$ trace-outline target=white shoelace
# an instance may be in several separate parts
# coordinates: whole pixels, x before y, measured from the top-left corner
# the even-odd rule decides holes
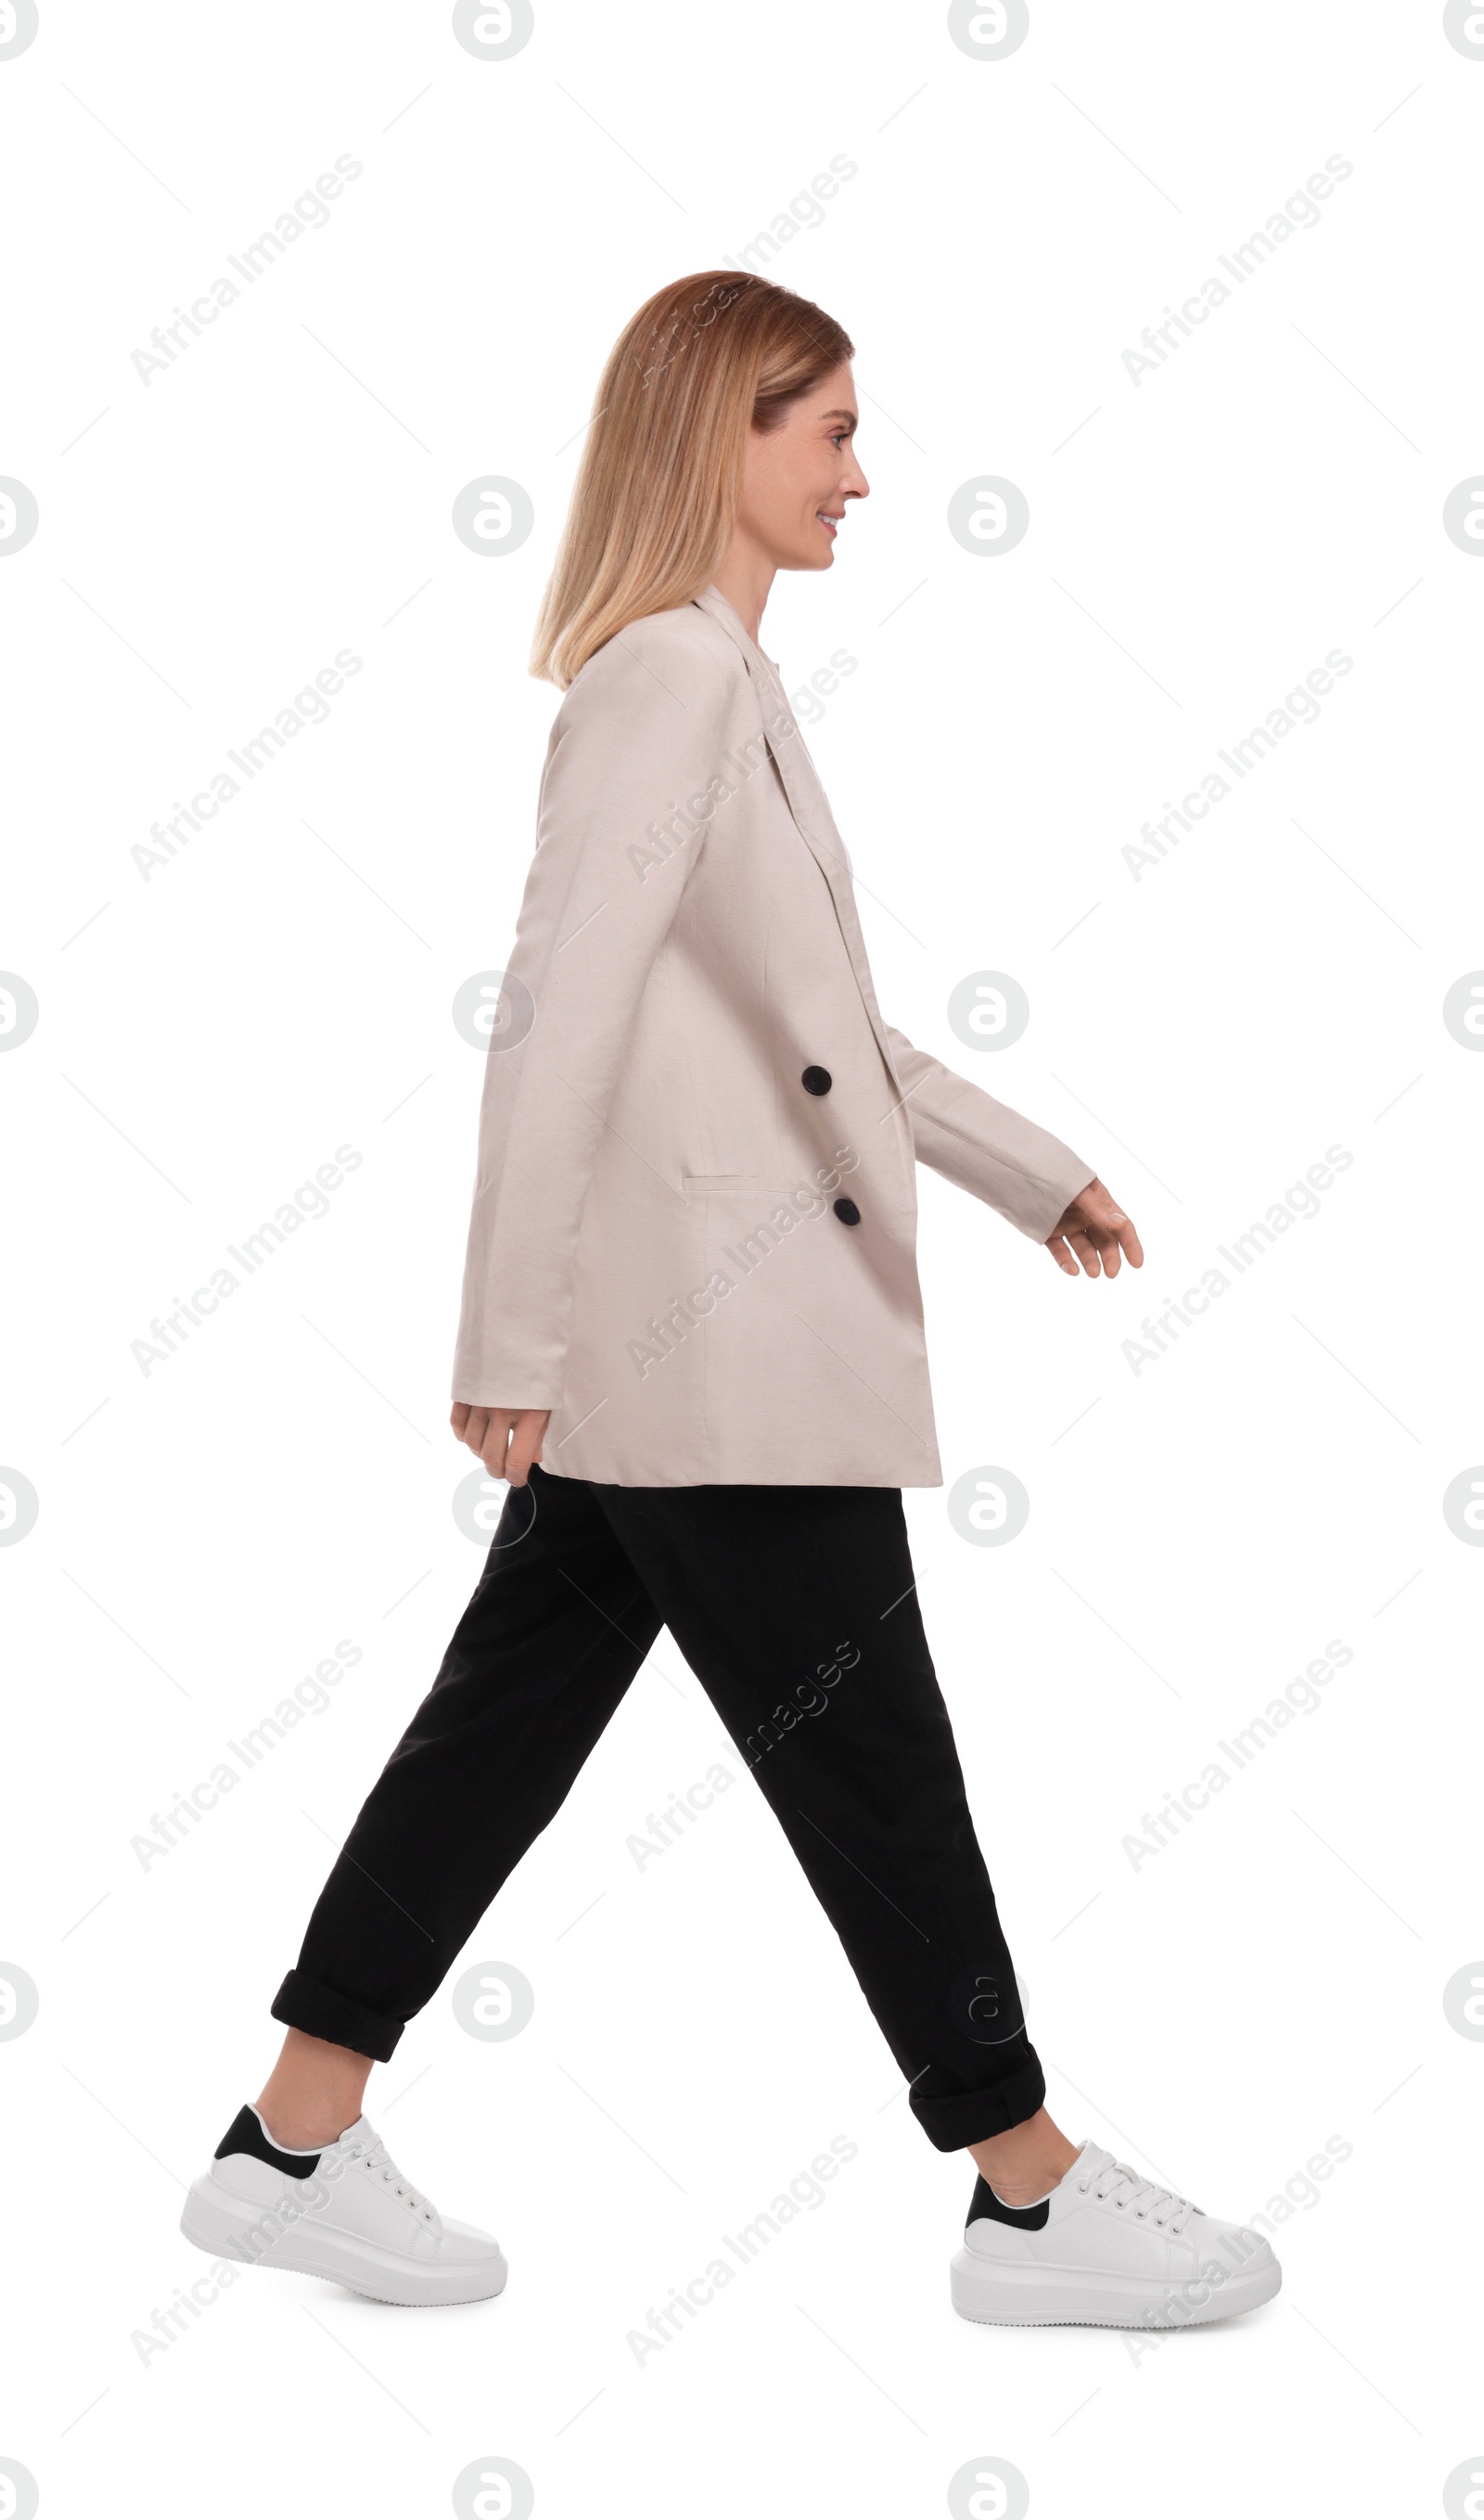
[[[368,2138],[359,2139],[348,2147],[350,2158],[361,2161],[368,2174],[380,2174],[384,2182],[393,2184],[396,2194],[426,2221],[436,2225],[439,2219],[429,2203],[406,2182],[380,2137],[369,2135]]]
[[[1192,2201],[1143,2177],[1127,2164],[1110,2159],[1096,2172],[1078,2181],[1083,2193],[1092,2187],[1101,2200],[1111,2196],[1120,2208],[1132,2205],[1138,2219],[1151,2219],[1157,2228],[1183,2233],[1192,2213],[1197,2210]],[[1127,2196],[1115,2193],[1125,2182],[1130,2191]]]

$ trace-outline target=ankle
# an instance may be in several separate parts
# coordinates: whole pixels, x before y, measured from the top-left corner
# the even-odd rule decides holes
[[[361,2053],[291,2028],[270,2076],[253,2105],[274,2142],[288,2150],[306,2150],[331,2144],[361,2115],[372,2060]]]
[[[1001,2172],[986,2174],[990,2187],[1002,2203],[1018,2208],[1041,2201],[1057,2185],[1064,2175],[1063,2169],[1049,2168],[1013,2176]]]
[[[1002,2202],[1016,2207],[1037,2202],[1058,2185],[1078,2156],[1079,2147],[1068,2140],[1043,2108],[1032,2119],[968,2148],[977,2168]]]
[[[335,2142],[362,2112],[359,2098],[343,2102],[288,2104],[264,2094],[253,2104],[273,2143],[287,2151],[321,2149]]]

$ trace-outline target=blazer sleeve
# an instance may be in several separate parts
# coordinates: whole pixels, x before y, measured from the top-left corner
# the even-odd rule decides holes
[[[1057,1137],[1001,1102],[908,1041],[898,1030],[886,1027],[918,1159],[994,1208],[1032,1239],[1045,1242],[1072,1198],[1096,1177],[1096,1170]]]
[[[663,614],[631,624],[592,656],[568,690],[554,725],[538,805],[537,846],[527,878],[501,1008],[507,1047],[492,1036],[481,1096],[477,1161],[452,1386],[453,1399],[479,1406],[553,1409],[562,1398],[571,1322],[576,1252],[582,1210],[626,1038],[704,837],[708,793],[721,785],[729,690],[721,659],[693,640],[666,639]]]

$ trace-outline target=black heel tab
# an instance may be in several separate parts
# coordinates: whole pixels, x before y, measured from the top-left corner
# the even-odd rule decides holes
[[[985,2218],[1018,2229],[1037,2230],[1045,2228],[1049,2219],[1050,2197],[1024,2208],[1013,2208],[1001,2201],[981,2174],[977,2177],[967,2225]]]
[[[260,2119],[251,2107],[245,2103],[212,2156],[218,2160],[230,2154],[246,2154],[266,2164],[281,2174],[299,2180],[311,2178],[318,2166],[322,2151],[285,2151],[274,2145],[265,2133]]]

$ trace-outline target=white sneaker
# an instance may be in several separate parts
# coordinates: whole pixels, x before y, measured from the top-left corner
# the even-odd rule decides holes
[[[255,2108],[245,2105],[224,2138],[207,2172],[192,2184],[179,2227],[188,2239],[214,2257],[326,2277],[373,2299],[408,2306],[473,2302],[501,2293],[509,2271],[496,2239],[474,2227],[444,2218],[405,2181],[364,2115],[324,2148],[292,2150],[277,2145]]]
[[[1191,2201],[1147,2180],[1089,2139],[1057,2187],[1028,2208],[1004,2205],[981,2175],[975,2185],[963,2246],[951,2262],[952,2306],[967,2319],[1009,2324],[1087,2323],[1110,2326],[1177,2327],[1230,2318],[1266,2302],[1281,2289],[1281,2268],[1266,2240],[1250,2229],[1208,2216]]]

